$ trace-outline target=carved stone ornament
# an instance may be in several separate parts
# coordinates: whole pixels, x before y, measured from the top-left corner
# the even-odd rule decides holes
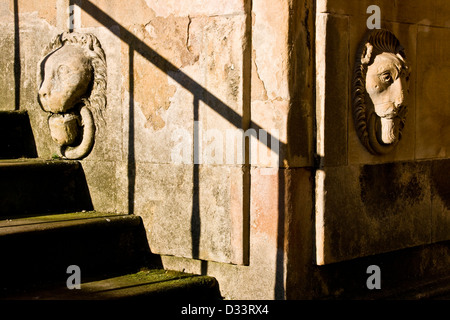
[[[96,127],[104,121],[102,114],[106,106],[106,62],[104,52],[97,38],[91,34],[71,33],[65,32],[55,37],[45,49],[39,65],[39,72],[40,86],[38,94],[38,100],[43,110],[49,113],[48,123],[52,138],[60,147],[61,155],[68,159],[80,159],[86,157],[90,152],[94,144]]]
[[[401,139],[407,113],[406,100],[409,89],[409,78],[410,70],[407,64],[404,50],[399,41],[389,30],[377,29],[368,34],[356,56],[352,93],[353,115],[356,131],[360,140],[370,153],[377,155],[385,154],[391,152]]]

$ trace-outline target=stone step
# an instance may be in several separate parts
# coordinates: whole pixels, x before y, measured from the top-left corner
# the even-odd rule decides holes
[[[0,160],[0,218],[13,217],[17,215],[24,215],[71,212],[86,210],[92,210],[92,204],[87,184],[83,170],[79,162],[75,161],[57,160],[25,159],[17,159],[13,160]]]
[[[94,212],[80,212],[82,213],[56,214],[0,221],[0,252],[1,256],[0,271],[0,293],[7,293],[24,288],[31,288],[48,284],[65,284],[67,279],[71,275],[67,273],[68,266],[75,265],[79,267],[84,278],[96,277],[102,275],[114,275],[135,272],[150,265],[160,267],[160,257],[150,253],[143,223],[141,218],[133,215],[105,214]]]
[[[412,300],[416,301],[419,300],[450,300],[450,276],[435,275],[425,279],[421,277],[415,278],[411,278],[409,283],[402,281],[396,284],[391,283],[386,286],[383,282],[379,290],[368,290],[365,288],[361,291],[353,292],[349,295],[344,295],[339,298],[341,300]]]
[[[450,300],[450,277],[446,277],[444,278],[439,278],[426,281],[422,281],[415,283],[409,288],[404,289],[397,292],[386,295],[385,299],[396,300]]]
[[[53,287],[36,290],[30,290],[6,296],[2,299],[17,300],[101,300],[146,299],[158,300],[165,299],[191,299],[221,300],[221,296],[218,283],[214,277],[196,275],[179,272],[160,269],[153,269],[151,270],[145,270],[130,274],[98,280],[85,282],[81,279],[80,289],[74,288],[70,289],[66,286]]]
[[[27,112],[23,111],[0,111],[0,159],[13,159],[25,157],[29,158],[33,158],[37,157],[37,153],[33,134]]]

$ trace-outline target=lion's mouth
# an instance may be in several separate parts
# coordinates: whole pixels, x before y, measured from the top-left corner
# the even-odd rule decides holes
[[[386,103],[388,104],[384,104],[375,106],[375,111],[377,115],[381,118],[388,119],[393,119],[397,117],[402,114],[402,110],[405,109],[404,105],[396,105],[393,103]]]
[[[397,141],[398,139],[398,134],[399,128],[394,119],[395,117],[390,118],[384,117],[382,118],[381,119],[381,127],[380,134],[381,142],[385,144],[391,144]]]

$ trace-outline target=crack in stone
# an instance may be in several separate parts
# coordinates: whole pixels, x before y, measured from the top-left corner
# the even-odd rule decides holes
[[[188,14],[187,18],[188,17],[187,31],[186,42],[186,47],[188,51],[190,51],[189,49],[190,33],[190,26],[192,22],[192,19],[191,18]]]
[[[264,82],[261,78],[260,73],[259,75],[258,65],[256,61],[256,53],[254,50],[253,55],[253,60],[252,58],[255,68],[256,75],[258,79],[262,86],[263,91],[264,89],[263,95],[266,100],[268,98],[268,94],[267,89]]]

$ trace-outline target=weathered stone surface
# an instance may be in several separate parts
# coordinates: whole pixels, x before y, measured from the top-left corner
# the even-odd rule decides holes
[[[282,177],[278,174],[266,175],[266,168],[252,168],[251,173],[252,180],[250,210],[250,257],[249,266],[234,265],[205,261],[190,260],[172,256],[162,256],[163,265],[175,269],[185,268],[185,271],[201,274],[206,272],[218,279],[222,294],[225,299],[271,299],[283,297],[283,288],[285,279],[283,275],[285,259],[282,244],[286,236],[284,223],[290,218],[284,216],[283,209],[284,199],[286,195],[280,183],[289,180],[290,172],[282,172]],[[309,174],[303,171],[297,177],[301,176],[300,181],[308,181]],[[296,236],[306,236],[307,232],[300,235],[296,230]],[[302,242],[301,246],[309,247],[307,243]],[[305,193],[301,192],[298,196],[305,197]],[[243,286],[243,283],[252,284]],[[311,211],[305,210],[309,215]],[[296,178],[294,183],[299,183]]]
[[[2,53],[2,63],[6,63],[0,82],[4,80],[4,85],[0,86],[0,90],[6,90],[0,103],[2,109],[11,110],[19,106],[15,106],[15,101],[20,101],[20,109],[28,111],[33,132],[36,142],[36,146],[39,156],[44,154],[48,159],[54,152],[54,143],[48,133],[47,115],[41,110],[37,102],[37,90],[38,86],[37,71],[37,66],[40,59],[40,52],[57,33],[58,31],[46,21],[40,18],[37,12],[24,12],[24,10],[19,10],[19,24],[20,28],[18,33],[14,35],[14,18],[13,11],[3,5],[0,11],[2,24],[1,25],[2,30],[0,38],[2,42],[1,48],[6,51]],[[14,51],[20,49],[15,53],[20,55],[20,67],[15,66],[14,57]],[[16,69],[20,73],[19,77],[14,75]],[[19,94],[18,100],[16,100],[15,94]],[[16,83],[15,80],[20,80],[20,83]]]
[[[447,29],[428,27],[419,27],[418,33],[417,56],[420,62],[417,66],[417,87],[422,89],[422,94],[417,95],[417,107],[416,155],[417,159],[436,158],[447,158],[450,154],[450,137],[448,133],[450,129],[449,121],[450,119],[450,111],[447,105],[443,102],[449,99],[449,92],[447,86],[450,80],[449,76],[450,64],[447,58],[447,47],[442,45],[444,39],[450,39],[450,31]]]
[[[402,137],[400,141],[392,152],[382,155],[372,155],[368,153],[359,140],[358,136],[355,129],[353,115],[349,111],[348,118],[348,123],[353,124],[348,126],[348,160],[349,164],[355,164],[388,162],[397,161],[413,160],[415,150],[414,146],[416,137],[416,119],[415,115],[416,111],[416,102],[415,98],[417,74],[415,70],[416,60],[416,43],[415,38],[417,34],[417,26],[387,22],[382,26],[394,33],[404,47],[407,58],[412,71],[410,77],[409,93],[407,103],[408,107],[405,122],[405,126],[402,132]],[[350,21],[350,51],[353,56],[357,53],[359,42],[363,39],[366,28],[365,26],[367,15]],[[352,57],[351,64],[353,71],[353,59]]]
[[[408,207],[413,204],[404,199],[396,200],[391,193],[384,193],[387,186],[373,187],[369,184],[364,185],[364,192],[357,183],[360,174],[357,166],[346,166],[345,157],[347,152],[348,163],[379,163],[404,159],[414,160],[415,116],[415,99],[409,99],[407,120],[402,139],[393,154],[374,157],[362,148],[353,125],[353,117],[350,111],[350,100],[347,100],[348,111],[337,113],[336,105],[346,97],[346,90],[340,91],[329,85],[327,90],[323,90],[324,99],[329,101],[325,106],[323,115],[319,114],[319,119],[325,123],[325,130],[321,136],[325,158],[323,162],[325,185],[317,184],[317,188],[323,190],[318,194],[323,201],[316,202],[317,236],[318,264],[334,262],[396,249],[428,242],[431,229],[430,195],[426,195],[425,200],[417,195],[416,204],[412,207]],[[353,56],[366,30],[366,20],[368,16],[365,12],[366,6],[362,12],[357,14],[357,7],[352,7],[351,15],[323,14],[325,26],[329,25],[328,33],[330,38],[319,43],[318,48],[325,46],[326,53],[330,60],[342,56],[341,61],[335,64],[345,64],[348,56],[350,61],[348,71],[353,69]],[[413,67],[415,64],[415,39],[417,27],[393,23],[385,23],[384,27],[394,31],[404,46]],[[326,72],[322,83],[350,83],[351,76],[340,67],[338,71]],[[386,212],[396,207],[399,212],[397,216],[376,216],[377,212]],[[348,46],[344,40],[334,42],[335,34],[344,35],[348,34]],[[411,75],[410,94],[414,97],[415,75]],[[331,114],[337,117],[327,122],[327,116]],[[348,20],[348,26],[344,23],[338,24],[334,22]],[[373,212],[375,216],[366,217],[367,212]],[[343,95],[338,99],[333,99],[339,92]],[[410,234],[411,227],[415,229],[415,235]],[[346,126],[344,121],[343,117],[348,117]],[[384,177],[393,183],[392,177]],[[385,202],[385,208],[377,208]],[[419,223],[422,218],[429,222]],[[418,216],[409,216],[412,211]],[[362,191],[366,196],[362,202]],[[348,143],[348,150],[345,149],[344,145]],[[337,48],[331,53],[330,48]],[[402,209],[403,202],[408,202]],[[323,66],[319,62],[318,69]],[[401,227],[397,224],[402,220]],[[341,80],[334,82],[340,76]],[[409,189],[414,190],[412,184]],[[345,138],[337,140],[340,136]],[[318,54],[322,51],[317,49]]]
[[[131,212],[143,216],[151,249],[158,253],[187,258],[185,265],[196,264],[198,259],[216,261],[214,270],[235,283],[228,293],[237,298],[242,290],[249,299],[255,291],[253,285],[238,287],[237,283],[253,283],[261,292],[260,297],[272,297],[275,285],[280,296],[284,278],[274,276],[275,269],[283,268],[279,255],[277,231],[278,200],[271,201],[270,190],[278,186],[278,165],[267,158],[255,163],[250,174],[237,156],[227,163],[227,131],[240,131],[243,127],[260,128],[271,133],[272,129],[280,130],[273,135],[283,144],[287,143],[286,123],[290,112],[290,93],[295,90],[289,83],[289,54],[288,42],[295,43],[289,36],[289,4],[283,1],[259,1],[250,6],[250,2],[239,0],[225,2],[210,1],[164,2],[134,0],[126,5],[119,1],[78,1],[58,0],[52,3],[19,3],[22,70],[21,101],[25,103],[22,107],[29,111],[39,156],[47,159],[57,154],[57,149],[48,134],[47,116],[36,102],[38,65],[41,51],[55,35],[67,30],[69,18],[68,4],[77,4],[82,8],[74,16],[74,32],[94,34],[100,41],[106,57],[108,82],[107,95],[108,104],[103,114],[105,123],[97,128],[95,148],[82,162],[94,209],[109,212]],[[0,11],[6,16],[3,35],[6,60],[13,61],[14,31],[11,1],[3,1]],[[13,64],[6,66],[10,73],[2,77],[8,99],[14,99]],[[194,120],[202,130],[200,156],[194,150]],[[303,35],[311,48],[310,30],[306,26]],[[246,264],[251,256],[251,266],[243,268],[230,264]],[[183,152],[182,162],[172,156],[178,151]],[[310,156],[307,149],[303,153],[301,163]],[[268,149],[261,141],[261,149]],[[285,146],[281,153],[289,153]],[[300,57],[296,64],[302,66]]]
[[[147,230],[152,251],[158,253],[209,260],[225,262],[233,262],[232,258],[236,256],[233,251],[243,249],[230,246],[232,240],[230,236],[238,232],[231,232],[231,228],[242,229],[242,221],[232,221],[230,212],[231,200],[243,202],[235,197],[242,197],[242,171],[240,167],[199,166],[194,168],[189,165],[151,164],[144,164],[138,163],[136,170],[136,183],[133,196],[135,200],[135,213],[142,216]],[[174,196],[169,202],[166,197],[170,194]],[[236,190],[231,187],[237,185]]]
[[[205,78],[205,88],[216,98],[225,103],[228,108],[235,112],[242,117],[243,73],[244,64],[243,57],[243,49],[246,44],[245,31],[245,15],[210,18],[206,20],[202,19],[199,20],[193,19],[191,32],[192,42],[192,47],[198,46],[202,53],[200,57],[204,62]],[[215,100],[205,96],[205,103],[209,105],[211,111],[222,108]],[[225,110],[221,115],[224,119],[232,122],[233,116],[233,112],[229,116]],[[208,122],[214,123],[215,119],[208,120]]]
[[[252,166],[260,167],[277,168],[284,165],[283,159],[287,159],[287,138],[286,125],[289,107],[289,100],[281,100],[253,101],[251,105],[252,109],[252,121],[257,125],[252,125],[251,128],[258,139],[252,138],[250,151],[251,157],[251,162]]]
[[[155,12],[147,6],[145,0],[133,0],[133,2],[126,4],[119,0],[95,0],[88,3],[78,0],[74,0],[74,3],[81,6],[80,18],[79,22],[74,21],[74,25],[78,25],[82,28],[94,27],[95,28],[101,27],[114,28],[119,25],[125,28],[133,24],[145,24],[156,16]],[[67,0],[58,0],[61,1],[69,1]]]
[[[400,162],[384,164],[327,168],[324,171],[324,189],[326,193],[323,198],[323,210],[320,214],[323,219],[316,229],[317,234],[318,264],[325,264],[415,246],[448,240],[449,234],[448,208],[449,204],[448,183],[445,174],[449,166],[449,160],[430,160],[419,162]]]
[[[372,1],[314,0],[274,1],[156,1],[132,0],[125,5],[120,1],[93,0],[81,2],[81,21],[75,21],[77,32],[92,32],[102,42],[108,65],[108,106],[104,114],[106,126],[99,128],[95,148],[82,162],[94,206],[97,210],[131,212],[143,216],[151,249],[163,254],[164,267],[217,276],[227,298],[268,299],[290,297],[310,298],[342,295],[345,290],[359,288],[368,279],[364,269],[371,263],[385,262],[383,280],[394,288],[397,275],[405,281],[448,269],[448,245],[442,243],[385,254],[381,252],[447,240],[449,232],[445,125],[447,92],[443,86],[447,83],[445,52],[450,8],[445,0],[418,1],[376,1],[381,9],[381,26],[393,32],[400,41],[412,66],[409,109],[402,139],[393,153],[381,156],[370,155],[360,143],[354,128],[349,97],[354,54],[366,30],[367,8]],[[59,0],[48,3],[19,1],[21,80],[21,107],[29,112],[39,156],[50,159],[56,150],[48,134],[47,115],[40,110],[36,101],[38,52],[57,34],[67,29],[69,0]],[[220,154],[221,139],[227,131],[246,127],[279,130],[281,170],[265,159],[253,166],[249,174],[234,160],[223,164],[226,152]],[[0,51],[5,72],[0,78],[1,109],[14,109],[14,49],[13,1],[0,1]],[[324,124],[324,162],[323,208],[322,242],[315,247],[314,222],[320,220],[313,202],[314,171],[296,167],[313,166],[316,133],[314,123],[316,114]],[[316,111],[314,73],[322,66],[324,113]],[[324,263],[364,257],[323,267],[313,266],[316,248],[322,251]],[[201,122],[202,158],[194,151],[196,120]],[[314,11],[325,21],[325,34],[314,28]],[[321,53],[325,61],[314,58],[313,51]],[[249,265],[233,265],[242,263],[250,258]],[[199,159],[211,161],[194,165]]]
[[[431,236],[433,242],[448,240],[450,232],[450,189],[449,180],[445,173],[449,172],[450,167],[450,163],[448,159],[444,160],[434,161],[431,167],[431,174],[430,185],[432,193],[431,195],[432,207],[432,215],[433,227]]]
[[[348,17],[334,16],[333,15],[321,14],[316,17],[318,29],[316,61],[317,76],[316,80],[317,117],[318,136],[317,147],[318,153],[323,159],[323,164],[328,166],[345,165],[347,161],[347,117],[349,101],[348,95],[349,89],[349,69],[348,65],[349,57],[348,47],[349,41],[349,36]]]
[[[380,7],[381,15],[382,20],[388,21],[392,21],[409,24],[426,25],[431,25],[443,27],[448,27],[449,23],[448,19],[449,13],[448,3],[444,0],[432,0],[426,3],[420,0],[406,1],[402,1],[380,0],[375,2],[370,0],[353,1],[337,0],[325,0],[323,1],[318,1],[318,12],[336,14],[345,14],[353,17],[362,16],[367,19],[369,15],[365,12],[370,5],[376,5]]]
[[[226,129],[236,129],[236,121],[242,112],[242,51],[243,33],[242,26],[243,20],[242,16],[203,18],[176,18],[171,16],[166,19],[160,18],[153,19],[146,27],[138,26],[131,27],[145,43],[139,45],[158,49],[158,53],[180,70],[166,73],[159,69],[159,58],[143,57],[137,53],[133,54],[134,74],[133,89],[135,124],[134,128],[136,159],[140,160],[166,163],[172,161],[172,152],[184,139],[192,145],[186,148],[192,153],[194,112],[197,114],[195,121],[200,121],[204,130],[220,130],[224,138]],[[124,63],[122,68],[125,82],[129,87],[129,71]],[[122,46],[124,61],[128,61],[128,46]],[[124,103],[129,102],[130,94],[129,89],[123,96]],[[174,32],[168,32],[165,28],[166,24],[174,25]],[[184,163],[192,163],[193,157],[191,153]],[[124,123],[129,123],[129,117],[125,114]],[[225,164],[225,159],[220,159],[221,164]],[[125,151],[129,142],[125,141]],[[215,48],[224,48],[220,52]],[[160,141],[168,142],[161,145]],[[128,140],[126,134],[123,139]]]
[[[315,50],[315,34],[314,27],[316,18],[314,12],[309,5],[313,2],[305,1],[293,1],[290,9],[289,22],[288,44],[289,50],[289,76],[290,104],[287,119],[287,151],[286,158],[280,159],[280,163],[290,167],[305,167],[312,166],[314,161],[315,137],[315,108],[316,104],[315,97],[316,91],[310,89],[315,87],[315,75],[316,71],[314,54]]]
[[[258,75],[264,86],[269,99],[287,99],[290,97],[288,84],[285,80],[287,77],[287,69],[289,57],[287,48],[289,27],[288,24],[288,11],[284,9],[285,3],[279,0],[268,2],[262,1],[254,2],[252,8],[253,21],[252,36],[252,45],[256,54],[254,59],[256,66]]]
[[[15,106],[15,78],[14,74],[15,70],[14,59],[15,45],[13,15],[2,7],[0,7],[3,11],[0,11],[1,17],[0,27],[2,30],[0,41],[1,41],[0,54],[4,58],[0,60],[0,68],[2,71],[2,75],[0,78],[0,110],[14,110]]]
[[[120,198],[126,195],[119,188],[120,184],[120,180],[117,176],[118,169],[116,168],[120,165],[113,161],[102,161],[99,160],[95,161],[83,161],[83,168],[89,188],[92,203],[94,208],[98,209],[102,208],[103,212],[123,213],[128,211],[120,205],[126,200]]]
[[[328,131],[318,131],[319,142],[332,145],[347,154],[348,163],[338,161],[343,154],[329,158],[330,152],[326,152],[316,179],[316,205],[316,248],[319,252],[318,263],[335,262],[413,246],[448,240],[448,219],[446,183],[446,160],[436,160],[446,158],[446,109],[440,101],[448,100],[444,87],[447,80],[445,70],[447,63],[445,58],[448,21],[448,5],[439,0],[432,4],[416,1],[380,1],[376,4],[381,8],[381,27],[392,31],[403,46],[411,69],[407,117],[401,140],[392,154],[373,156],[364,151],[355,131],[349,102],[347,114],[347,128],[339,129],[341,122],[337,121],[336,126],[330,121]],[[346,1],[331,0],[316,2],[319,20],[331,25],[333,21],[348,20],[348,26],[335,24],[325,33],[317,33],[316,53],[326,52],[330,59],[338,59],[342,52],[342,65],[346,55],[350,57],[349,70],[354,68],[353,57],[356,53],[360,42],[367,30],[366,22],[370,14],[365,11],[373,3],[369,1]],[[333,90],[320,91],[321,86],[341,76],[342,81],[349,83],[350,78],[338,71],[325,73],[323,81],[316,89],[319,94],[332,98],[335,94]],[[330,102],[323,110],[317,109],[318,120],[326,122],[326,116],[336,110],[335,105],[340,102]],[[341,144],[339,148],[333,144],[344,131],[347,136],[347,152]],[[332,48],[337,35],[348,35],[348,42],[336,40],[335,46],[341,51],[330,53],[327,49]],[[316,67],[320,72],[323,60],[317,60]],[[315,32],[321,31],[319,23]],[[428,161],[414,162],[419,159]],[[345,95],[337,101],[345,99]]]
[[[163,119],[165,115],[166,110],[170,107],[171,101],[176,89],[174,85],[169,85],[169,77],[154,64],[154,61],[148,61],[148,57],[143,57],[139,54],[135,54],[133,64],[133,83],[134,89],[133,96],[147,120],[146,127],[157,131],[163,128],[166,124]],[[158,48],[158,54],[166,58],[172,63],[179,68],[187,64],[192,64],[195,59],[195,55],[191,54],[187,48],[188,28],[190,21],[188,18],[175,18],[172,16],[167,19],[159,18],[155,18],[145,25],[135,25],[131,27],[131,30],[143,43],[151,48]],[[122,72],[125,76],[125,83],[129,83],[129,71],[125,63],[122,67]],[[126,56],[128,54],[128,46],[124,47]]]
[[[324,171],[324,186],[325,194],[323,199],[323,222],[315,228],[319,236],[317,245],[318,251],[317,264],[325,264],[424,244],[432,242],[430,237],[433,226],[431,207],[431,194],[429,182],[431,162],[419,163],[407,162],[386,164],[327,168]]]
[[[146,0],[148,7],[154,10],[158,16],[166,17],[172,14],[179,16],[209,16],[220,15],[243,14],[245,0],[232,0],[225,2],[218,0],[213,0],[206,3],[201,0],[195,0],[181,3],[175,0],[164,1],[164,6],[156,1]]]
[[[39,2],[33,1],[32,2],[24,0],[17,0],[17,10],[19,14],[23,12],[37,13],[38,17],[48,22],[50,25],[55,26],[56,24],[56,18],[57,18],[56,14],[57,6],[55,3],[56,1]],[[14,6],[13,1],[9,1],[9,6],[12,13],[14,11],[13,6]]]

